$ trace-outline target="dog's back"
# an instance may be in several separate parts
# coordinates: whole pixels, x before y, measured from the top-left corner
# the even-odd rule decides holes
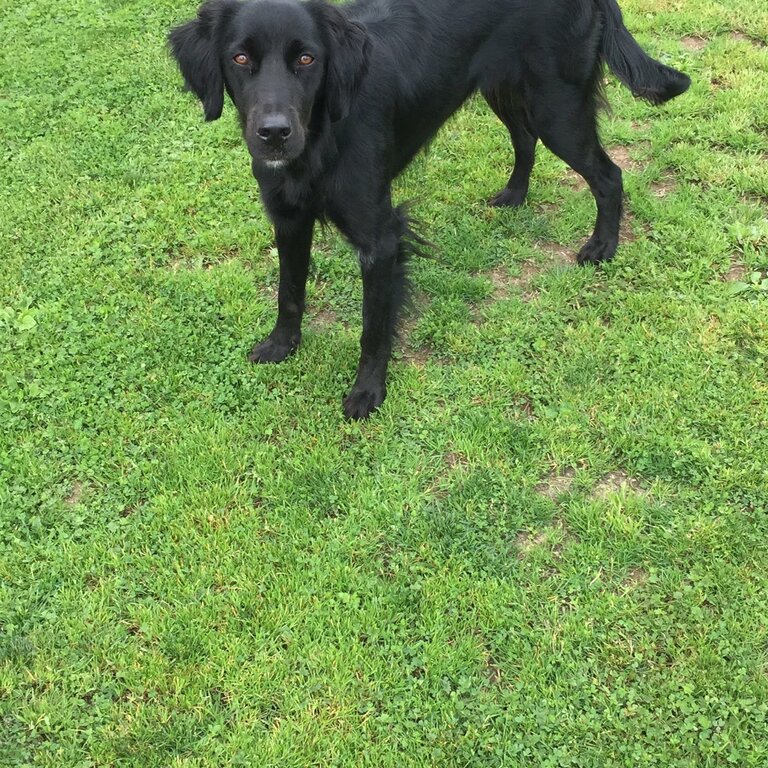
[[[470,3],[457,3],[453,0],[361,0],[345,8],[349,18],[364,25],[372,41],[368,71],[360,96],[360,113],[369,114],[372,105],[393,121],[396,143],[403,150],[394,170],[398,172],[448,117],[475,91],[491,92],[516,88],[525,81],[526,89],[534,91],[541,81],[560,79],[593,90],[602,61],[638,96],[658,104],[684,91],[691,81],[686,76],[649,58],[626,30],[616,0],[474,0]]]

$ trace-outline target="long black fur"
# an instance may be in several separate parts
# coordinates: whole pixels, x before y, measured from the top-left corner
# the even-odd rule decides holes
[[[386,393],[386,373],[399,310],[407,295],[407,257],[427,244],[415,233],[404,208],[392,206],[390,183],[471,94],[479,90],[510,132],[516,163],[507,185],[490,201],[492,205],[515,206],[524,203],[538,139],[586,178],[597,204],[596,229],[578,255],[579,263],[598,263],[612,258],[618,243],[622,193],[621,171],[605,154],[597,136],[596,117],[604,62],[634,94],[657,105],[687,90],[690,78],[648,57],[626,29],[616,0],[363,0],[337,7],[323,0],[208,0],[199,9],[197,18],[170,31],[169,42],[187,85],[201,100],[207,121],[221,116],[225,91],[236,106],[263,202],[274,226],[280,262],[277,323],[270,335],[250,352],[253,362],[280,362],[300,344],[306,281],[314,224],[330,218],[358,251],[363,279],[363,334],[356,382],[343,402],[347,418],[365,418],[382,403]]]

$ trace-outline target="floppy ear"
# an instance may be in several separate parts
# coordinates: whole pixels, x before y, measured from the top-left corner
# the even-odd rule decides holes
[[[198,18],[172,29],[168,37],[171,50],[184,77],[187,90],[192,90],[202,102],[206,121],[218,119],[222,114],[224,89],[222,70],[214,45],[214,35],[215,29],[227,10],[231,11],[235,3],[231,0],[208,0],[198,9]]]
[[[326,75],[325,92],[326,105],[331,121],[335,122],[346,117],[350,110],[353,99],[367,70],[371,41],[364,26],[348,19],[341,11],[323,0],[310,0],[307,6],[314,15],[320,29],[325,38],[329,53]]]

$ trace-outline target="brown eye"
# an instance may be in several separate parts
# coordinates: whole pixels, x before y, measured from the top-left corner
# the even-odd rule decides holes
[[[239,65],[246,65],[249,63],[249,59],[247,55],[241,53],[234,56],[233,59],[234,62]]]
[[[300,55],[297,61],[299,65],[303,66],[307,66],[311,65],[314,61],[314,57],[309,54],[305,54]]]

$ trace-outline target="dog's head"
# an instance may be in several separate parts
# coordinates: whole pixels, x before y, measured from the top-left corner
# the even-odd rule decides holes
[[[197,18],[172,30],[169,36],[170,47],[188,86],[202,102],[206,120],[214,120],[221,116],[225,88],[238,110],[247,145],[256,164],[275,168],[286,166],[302,154],[312,125],[322,125],[325,113],[332,123],[346,117],[366,69],[369,40],[364,28],[348,19],[338,10],[323,0],[249,0],[207,0],[199,9]]]

